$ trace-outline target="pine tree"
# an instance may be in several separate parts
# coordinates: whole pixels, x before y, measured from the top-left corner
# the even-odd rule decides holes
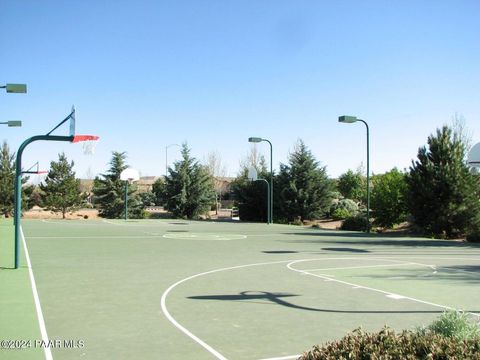
[[[0,155],[0,210],[3,215],[7,217],[12,213],[14,204],[14,190],[15,168],[14,154],[11,154],[7,142],[3,142]]]
[[[248,171],[252,166],[257,172],[258,179],[265,179],[270,183],[270,174],[267,168],[265,158],[258,154],[256,147],[254,146],[246,157],[241,163],[241,170],[238,176],[231,184],[231,190],[239,211],[239,216],[241,220],[250,221],[266,222],[268,217],[267,200],[267,184],[263,181],[251,181],[248,177]]]
[[[152,189],[155,199],[155,205],[159,206],[163,206],[166,200],[165,194],[166,190],[165,179],[163,178],[158,178],[153,184]]]
[[[82,202],[82,198],[80,188],[80,180],[75,178],[75,173],[73,170],[74,163],[73,161],[69,163],[64,153],[61,153],[57,162],[53,161],[50,164],[50,169],[44,183],[39,186],[44,193],[44,201],[45,207],[49,210],[62,213],[62,218],[65,218],[66,212],[70,211],[79,206]]]
[[[110,163],[110,168],[106,174],[102,174],[94,179],[94,185],[92,191],[94,195],[94,203],[99,209],[100,216],[108,218],[119,218],[124,215],[125,207],[125,181],[120,180],[120,173],[127,168],[126,159],[126,153],[113,151]],[[128,187],[128,217],[133,218],[142,217],[142,204],[134,194],[136,190],[136,186],[132,185]]]
[[[331,204],[332,190],[332,183],[328,178],[325,167],[321,167],[305,144],[299,139],[294,151],[289,157],[289,165],[281,164],[278,179],[278,183],[275,187],[280,198],[278,202],[280,212],[277,210],[277,215],[289,221],[299,218],[301,220],[321,218],[329,209]]]
[[[478,200],[480,185],[477,177],[470,172],[465,160],[465,147],[459,135],[453,132],[447,125],[428,138],[428,149],[422,146],[418,152],[418,159],[412,162],[407,180],[408,186],[408,204],[415,224],[422,228],[426,233],[439,237],[445,237],[450,238],[456,236],[463,235],[479,216],[480,210],[480,204]]]
[[[188,219],[197,218],[202,214],[208,211],[215,202],[215,193],[213,185],[213,180],[206,168],[198,163],[195,158],[190,156],[190,150],[185,142],[181,149],[182,159],[174,164],[174,169],[169,168],[169,174],[166,178],[165,190],[166,204],[166,208],[174,214],[174,216]]]

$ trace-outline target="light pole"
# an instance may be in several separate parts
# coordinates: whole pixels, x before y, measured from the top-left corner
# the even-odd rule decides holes
[[[27,91],[27,85],[25,84],[7,84],[3,86],[0,86],[0,88],[5,88],[7,93],[26,93]]]
[[[168,174],[168,148],[173,147],[171,146],[176,146],[180,147],[180,145],[176,144],[170,144],[165,147],[165,178],[165,180]]]
[[[22,122],[17,120],[9,120],[11,121],[1,122],[0,123],[1,124],[8,125],[8,127],[20,127],[22,126]]]
[[[248,178],[252,181],[262,181],[266,183],[267,187],[267,224],[269,224],[270,218],[270,210],[271,212],[270,203],[270,186],[269,182],[265,179],[261,178],[258,178],[257,170],[253,166],[249,169],[248,174]]]
[[[369,166],[369,127],[366,121],[365,121],[354,116],[344,116],[346,115],[338,117],[338,121],[341,123],[350,123],[361,122],[366,125],[367,143],[367,227],[366,232],[369,233],[370,231],[370,222],[369,218],[370,208],[370,188],[369,173],[370,175]]]
[[[258,143],[264,141],[269,143],[270,147],[270,213],[269,224],[273,223],[273,147],[271,142],[267,139],[262,138],[258,137],[251,137],[247,140],[252,143]]]

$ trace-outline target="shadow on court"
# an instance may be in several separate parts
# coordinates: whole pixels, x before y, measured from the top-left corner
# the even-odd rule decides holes
[[[467,243],[450,240],[435,240],[416,238],[403,239],[396,236],[390,238],[383,235],[372,234],[354,233],[324,232],[313,233],[300,232],[296,233],[284,233],[284,235],[292,235],[306,237],[311,237],[311,239],[298,239],[285,241],[291,243],[327,243],[344,245],[349,245],[353,244],[357,245],[378,246],[395,246],[399,247],[403,246],[408,247],[438,247],[461,248],[471,248],[480,249],[480,244],[476,243]],[[331,239],[339,237],[343,239],[335,240]]]
[[[443,313],[443,310],[378,310],[346,310],[328,309],[308,307],[297,305],[285,300],[285,298],[297,297],[302,295],[283,293],[275,293],[260,291],[243,291],[238,294],[232,295],[215,295],[193,296],[187,297],[188,299],[197,300],[226,301],[253,301],[257,300],[264,301],[294,309],[308,311],[329,313],[372,314],[425,314],[430,313],[434,314],[438,313],[439,314]]]
[[[370,253],[370,251],[369,250],[354,248],[335,248],[331,247],[333,248],[322,248],[322,250],[340,252],[344,252],[361,253]]]

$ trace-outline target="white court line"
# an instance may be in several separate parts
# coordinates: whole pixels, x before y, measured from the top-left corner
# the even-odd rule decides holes
[[[401,264],[386,264],[378,265],[362,266],[342,267],[331,268],[311,269],[307,270],[310,271],[319,271],[334,270],[338,270],[359,269],[375,268],[382,267],[392,267],[405,266],[418,265],[414,263],[403,263]]]
[[[259,359],[262,360],[284,360],[297,359],[302,355],[300,354],[296,354],[298,355],[294,355],[282,357],[269,358]]]
[[[20,226],[20,232],[24,248],[27,264],[34,300],[36,311],[40,329],[42,340],[45,344],[49,344],[49,340],[48,337],[45,323],[41,307],[38,293],[35,280],[27,247],[23,231],[23,230]],[[49,346],[44,346],[45,360],[53,360],[52,352]]]
[[[172,239],[186,240],[209,241],[229,241],[246,239],[248,236],[241,234],[225,234],[203,233],[183,233],[185,232],[178,233],[167,233],[162,236],[163,238]]]
[[[332,278],[328,276],[316,274],[311,273],[305,270],[296,269],[292,266],[297,263],[311,261],[321,261],[324,259],[305,259],[303,260],[296,260],[291,262],[287,264],[287,268],[293,271],[312,276],[320,278],[326,281],[331,281],[339,283],[350,286],[355,288],[359,288],[376,292],[384,294],[391,297],[397,297],[401,296],[405,299],[421,303],[432,306],[455,311],[458,309],[444,305],[437,304],[435,303],[422,300],[411,297],[405,296],[382,290],[352,283]],[[468,313],[477,317],[480,317],[480,314],[469,312]],[[431,265],[421,264],[424,266],[431,267]],[[374,258],[370,260],[375,260]]]
[[[29,236],[30,239],[93,239],[91,238],[100,239],[121,239],[140,238],[138,239],[147,238],[158,238],[163,236],[161,235],[99,235],[93,235],[89,236]]]
[[[76,219],[60,220],[55,220],[57,221],[42,219],[41,222],[49,224],[60,225],[58,224],[65,225],[74,225],[87,226],[85,225],[92,226],[96,226],[100,224],[100,222],[93,220]]]
[[[249,267],[257,266],[278,264],[292,262],[292,260],[283,260],[285,261],[280,261],[260,263],[249,264],[230,267],[213,270],[193,275],[183,279],[177,282],[172,285],[162,294],[161,301],[161,307],[162,311],[166,317],[174,326],[201,346],[213,355],[220,360],[227,360],[227,358],[187,329],[175,320],[168,310],[166,304],[166,299],[169,293],[177,286],[183,283],[193,279],[199,277],[223,271],[238,269]]]

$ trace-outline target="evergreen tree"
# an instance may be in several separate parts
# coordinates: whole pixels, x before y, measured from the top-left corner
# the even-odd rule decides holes
[[[465,161],[465,147],[459,135],[451,130],[447,125],[428,138],[428,149],[422,146],[418,152],[418,159],[412,162],[407,180],[408,186],[408,204],[415,224],[421,227],[426,233],[439,237],[445,237],[449,238],[464,234],[475,222],[479,215],[480,209],[480,204],[478,200],[480,189],[478,178],[471,173]]]
[[[391,227],[394,225],[406,220],[407,216],[407,204],[405,199],[407,190],[406,175],[398,170],[397,168],[392,169],[392,170],[381,175],[374,175],[372,178],[373,187],[371,197],[371,208],[374,214],[374,223],[380,226],[387,227]]]
[[[79,206],[82,202],[82,198],[80,190],[80,180],[75,178],[75,172],[72,170],[74,165],[73,161],[69,163],[64,153],[61,153],[57,162],[53,161],[50,164],[50,169],[44,183],[39,186],[44,193],[44,201],[45,207],[49,210],[62,213],[62,218],[65,218],[65,213]]]
[[[0,210],[2,214],[6,217],[12,214],[14,205],[14,191],[15,169],[15,159],[14,161],[15,154],[11,154],[7,142],[3,142],[0,155]]]
[[[94,203],[99,209],[100,216],[108,218],[119,218],[124,215],[125,207],[125,181],[120,180],[120,173],[127,168],[126,159],[126,153],[113,151],[110,163],[110,168],[106,174],[102,174],[94,179],[94,185],[92,191],[94,195]],[[134,194],[137,187],[133,184],[128,187],[128,216],[131,218],[138,218],[143,216],[142,208],[142,204]]]
[[[329,211],[332,198],[332,183],[328,178],[325,167],[320,167],[319,164],[303,142],[299,139],[294,151],[289,157],[289,165],[281,164],[277,184],[275,187],[280,198],[278,201],[280,213],[277,210],[277,215],[289,221],[299,218],[302,220],[319,218]]]
[[[11,153],[8,145],[5,140],[0,151],[0,213],[7,217],[13,214],[14,204],[14,196],[15,170],[16,166],[15,161],[15,153]],[[32,194],[33,186],[22,186],[22,209],[29,209],[33,204],[29,201],[29,196]],[[29,177],[22,177],[22,184],[24,184],[28,181]]]
[[[163,178],[158,178],[154,183],[152,187],[152,192],[155,198],[154,203],[155,201],[155,205],[159,206],[163,206],[165,204],[166,200],[165,194],[166,190],[165,179]]]
[[[182,159],[174,164],[174,169],[169,168],[169,176],[166,177],[165,191],[166,201],[166,208],[170,211],[177,217],[192,219],[197,218],[202,214],[208,211],[215,202],[215,193],[213,185],[213,180],[206,168],[198,163],[195,158],[190,156],[190,150],[185,142],[181,149]]]
[[[267,184],[263,181],[251,181],[248,177],[248,167],[254,167],[257,171],[258,179],[264,179],[270,182],[270,174],[267,170],[266,163],[263,157],[260,157],[259,161],[256,161],[256,164],[251,162],[245,162],[242,166],[241,172],[231,184],[231,188],[234,198],[239,210],[239,216],[241,220],[252,221],[266,222],[268,217],[267,200]]]

